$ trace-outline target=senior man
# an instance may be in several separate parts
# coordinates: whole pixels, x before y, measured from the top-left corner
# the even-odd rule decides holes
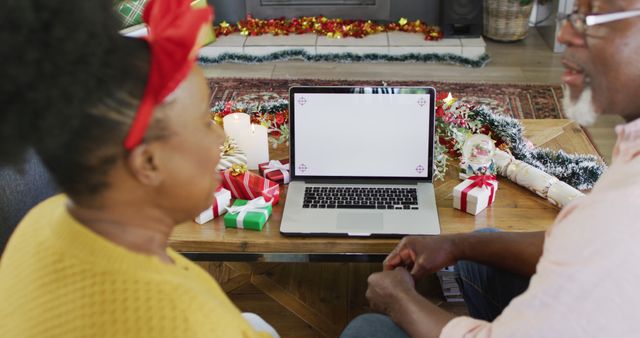
[[[568,116],[585,125],[592,123],[599,113],[621,115],[628,123],[615,128],[618,138],[613,154],[613,163],[589,194],[563,209],[547,233],[515,233],[497,232],[405,238],[384,261],[384,271],[370,276],[367,296],[373,309],[387,316],[370,314],[356,318],[343,332],[344,337],[640,337],[640,318],[635,305],[640,302],[637,286],[640,281],[640,182],[636,179],[640,171],[640,76],[640,0],[578,0],[575,10],[565,18],[558,40],[567,46],[563,61],[566,71],[561,78],[565,86],[565,110]],[[461,286],[472,317],[454,317],[423,298],[414,290],[414,280],[456,262],[461,276]]]

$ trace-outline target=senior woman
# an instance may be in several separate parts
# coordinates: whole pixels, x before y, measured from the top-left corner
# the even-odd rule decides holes
[[[277,335],[266,323],[253,317],[251,325],[207,273],[168,247],[168,239],[175,225],[191,219],[212,203],[214,191],[219,183],[214,175],[224,132],[210,121],[208,105],[209,91],[202,73],[194,64],[199,33],[212,19],[211,9],[190,9],[189,0],[150,0],[143,15],[149,26],[149,37],[143,40],[129,39],[119,36],[109,0],[91,1],[3,0],[0,4],[0,17],[3,46],[0,90],[5,104],[0,120],[1,129],[0,152],[2,163],[18,163],[26,148],[33,147],[65,194],[52,197],[31,210],[18,226],[3,253],[0,268],[0,332],[3,337],[250,337]]]

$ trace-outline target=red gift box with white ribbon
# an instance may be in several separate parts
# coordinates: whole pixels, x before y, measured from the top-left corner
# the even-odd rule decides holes
[[[290,181],[289,160],[284,160],[280,161],[276,160],[271,160],[270,162],[259,164],[259,171],[261,175],[268,179],[281,184],[288,184]]]
[[[246,170],[246,166],[239,166],[235,165],[221,173],[222,179],[222,186],[230,191],[232,196],[239,199],[250,200],[261,197],[264,197],[266,201],[270,202],[275,206],[279,201],[279,195],[280,189],[279,184],[263,177]]]

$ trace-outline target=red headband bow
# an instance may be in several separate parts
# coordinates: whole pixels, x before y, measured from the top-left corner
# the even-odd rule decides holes
[[[146,39],[150,47],[151,64],[144,94],[133,122],[124,143],[125,149],[130,150],[139,145],[145,134],[154,109],[160,103],[179,86],[189,73],[195,62],[198,46],[198,39],[204,28],[211,24],[213,13],[211,7],[192,9],[190,4],[192,0],[150,0],[144,10],[143,19],[147,24],[149,33]]]

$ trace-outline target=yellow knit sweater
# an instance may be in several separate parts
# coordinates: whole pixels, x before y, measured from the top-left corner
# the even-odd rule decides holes
[[[155,257],[135,253],[106,240],[75,221],[66,210],[66,196],[58,195],[38,205],[23,219],[10,240],[0,262],[0,337],[137,337],[270,337],[267,333],[255,332],[242,317],[239,311],[230,301],[215,281],[202,269],[171,249],[167,252],[176,265],[165,264]]]

